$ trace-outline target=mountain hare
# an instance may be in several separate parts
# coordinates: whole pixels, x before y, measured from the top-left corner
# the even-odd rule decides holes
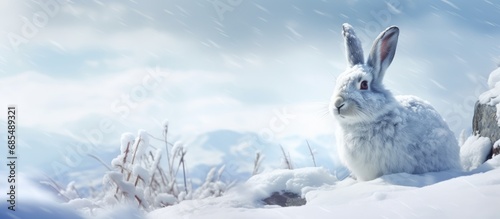
[[[345,166],[360,180],[370,180],[385,174],[404,172],[414,174],[460,168],[459,147],[453,133],[439,114],[429,103],[414,96],[393,96],[390,91],[386,90],[382,82],[386,70],[391,63],[395,54],[399,32],[398,27],[392,26],[383,31],[375,40],[366,63],[365,64],[361,44],[350,24],[344,24],[343,28],[348,64],[347,70],[338,76],[329,108],[337,122],[337,145],[339,157]]]

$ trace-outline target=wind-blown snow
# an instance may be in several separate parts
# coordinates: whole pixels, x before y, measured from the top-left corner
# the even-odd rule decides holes
[[[496,109],[497,122],[500,127],[500,68],[497,68],[497,69],[490,73],[490,75],[488,79],[488,85],[490,89],[479,96],[479,102],[483,104],[487,104],[492,106],[496,106],[497,111]]]
[[[148,219],[169,218],[494,218],[498,217],[497,205],[500,201],[500,157],[495,157],[471,172],[445,171],[415,175],[403,173],[388,175],[366,182],[358,182],[352,178],[348,178],[342,181],[335,181],[331,175],[323,168],[309,168],[293,170],[280,170],[254,176],[244,185],[231,190],[223,197],[200,200],[186,201],[179,204],[154,211],[148,214]],[[296,192],[300,191],[307,201],[306,205],[298,207],[287,207],[265,206],[259,201],[265,194],[269,195],[273,190],[291,190]],[[256,190],[261,192],[255,195]]]

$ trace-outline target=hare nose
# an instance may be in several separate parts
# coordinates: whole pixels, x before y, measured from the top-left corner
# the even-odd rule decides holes
[[[340,110],[344,105],[344,99],[341,97],[337,97],[334,101],[334,105],[337,109],[337,110],[341,111]]]

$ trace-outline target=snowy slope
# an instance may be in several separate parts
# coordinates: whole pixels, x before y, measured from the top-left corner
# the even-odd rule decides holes
[[[278,170],[260,174],[248,180],[245,184],[235,188],[222,197],[199,200],[185,201],[177,205],[156,210],[146,215],[137,210],[136,205],[107,207],[92,214],[80,216],[67,205],[62,205],[52,201],[51,196],[24,177],[20,177],[20,202],[16,212],[0,211],[0,218],[115,218],[134,219],[147,218],[151,219],[166,218],[500,218],[497,209],[500,199],[500,157],[496,157],[472,171],[463,173],[459,172],[438,172],[419,175],[401,174],[388,175],[368,182],[357,182],[350,178],[338,182],[325,168],[305,168],[293,170]],[[273,191],[283,189],[296,192],[308,199],[305,206],[284,208],[275,206],[264,206],[258,200]],[[2,203],[1,208],[6,209],[6,203]],[[6,183],[1,182],[2,187]]]
[[[481,218],[498,218],[500,213],[496,210],[500,201],[500,157],[496,157],[473,171],[465,173],[448,171],[418,175],[402,174],[387,175],[369,182],[358,182],[350,178],[340,181],[332,180],[332,176],[323,168],[308,168],[289,171],[281,170],[262,174],[256,179],[252,178],[244,185],[233,190],[223,197],[201,200],[183,202],[178,205],[157,210],[147,214],[148,219],[171,218]],[[258,201],[264,193],[268,193],[273,190],[286,189],[301,193],[307,200],[307,205],[298,207],[290,207],[264,206]]]

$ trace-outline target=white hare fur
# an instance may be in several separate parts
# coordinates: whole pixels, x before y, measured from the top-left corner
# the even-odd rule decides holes
[[[337,78],[335,88],[329,108],[337,123],[337,149],[341,162],[355,175],[358,180],[370,180],[386,174],[403,172],[415,174],[460,168],[459,149],[456,138],[446,123],[434,108],[425,101],[413,96],[393,96],[390,91],[385,88],[382,82],[386,70],[392,61],[395,54],[399,32],[398,28],[394,26],[388,28],[378,36],[374,43],[368,59],[365,64],[361,44],[350,24],[343,24],[343,31],[347,55],[348,69]]]

